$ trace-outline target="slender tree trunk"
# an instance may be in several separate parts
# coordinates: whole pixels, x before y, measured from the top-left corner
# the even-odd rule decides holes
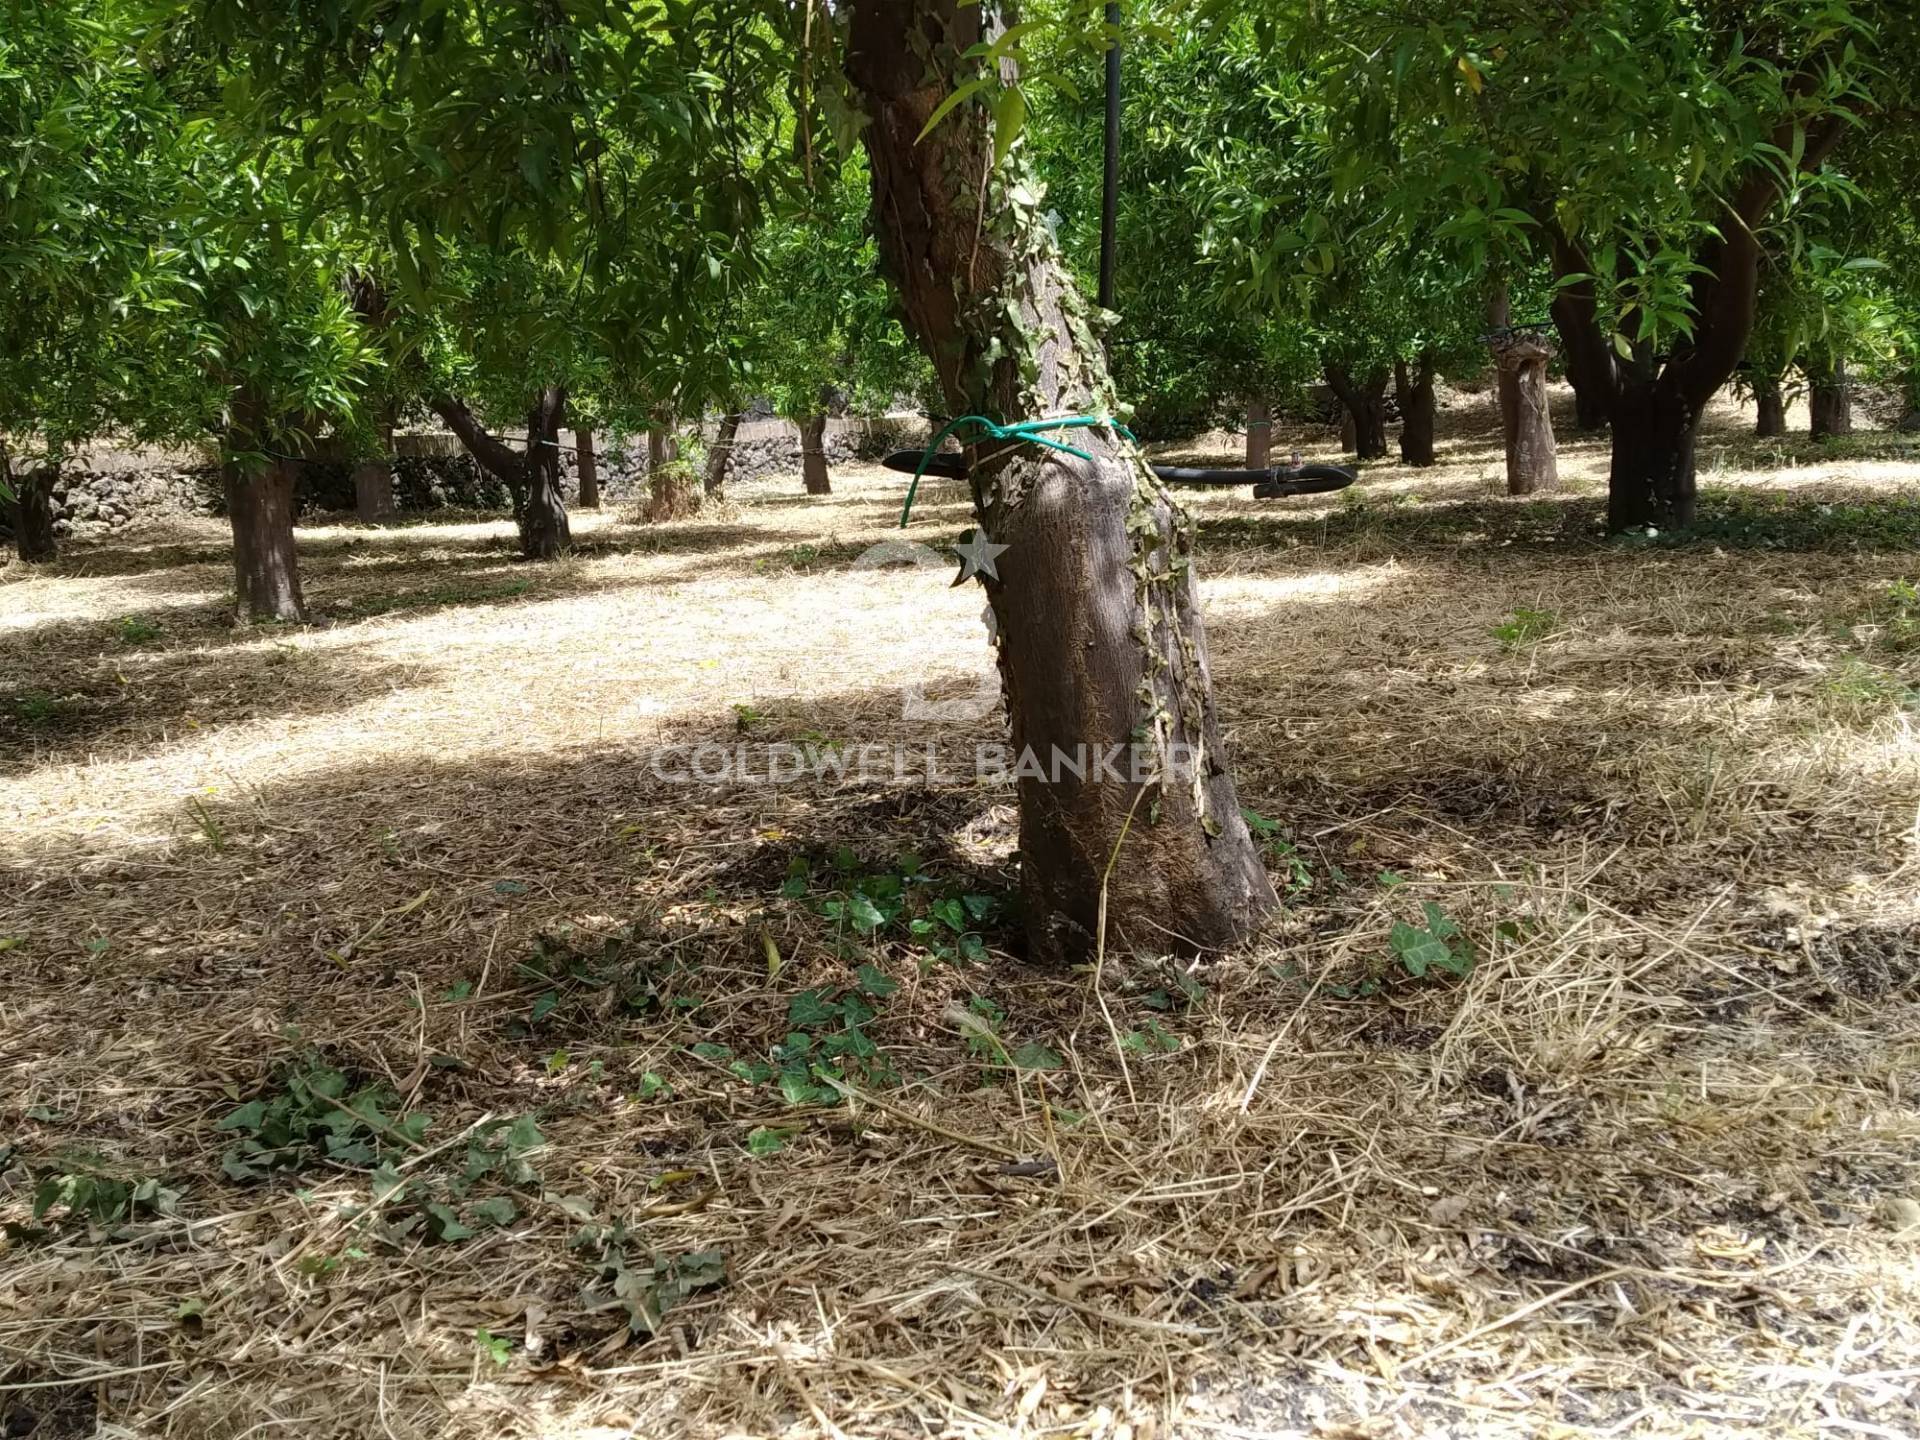
[[[648,470],[650,475],[670,463],[669,436],[663,427],[657,423],[647,431]]]
[[[601,503],[593,431],[589,428],[578,428],[574,430],[578,487],[577,507],[584,509],[598,509]]]
[[[1787,433],[1785,396],[1781,380],[1778,376],[1755,377],[1753,384],[1757,410],[1755,432],[1757,438],[1781,438]]]
[[[725,483],[731,462],[731,454],[741,419],[737,412],[728,412],[720,417],[715,441],[708,454],[704,486],[706,495],[718,497],[723,494]]]
[[[1266,469],[1271,465],[1272,411],[1270,402],[1265,397],[1253,397],[1247,403],[1246,458],[1245,465],[1249,470]]]
[[[1557,289],[1550,310],[1559,338],[1566,374],[1575,396],[1575,428],[1585,433],[1605,429],[1609,422],[1609,410],[1615,383],[1615,359],[1613,350],[1592,322],[1595,300],[1591,280]]]
[[[1492,343],[1502,382],[1502,407],[1509,495],[1522,495],[1558,488],[1557,454],[1548,401],[1546,369],[1554,351],[1545,336],[1533,331],[1497,331]]]
[[[237,620],[301,622],[305,616],[293,529],[295,503],[293,464],[280,459],[246,464],[230,459],[223,467],[223,486],[233,537]],[[229,438],[229,448],[242,451],[258,443],[251,436],[237,433]]]
[[[1850,381],[1845,360],[1841,357],[1828,370],[1811,378],[1809,398],[1811,438],[1824,439],[1850,435],[1853,431]]]
[[[526,487],[518,508],[520,548],[525,559],[552,560],[562,554],[572,543],[562,484],[558,439],[567,397],[563,387],[545,386],[529,415],[525,469]]]
[[[1329,363],[1324,366],[1327,381],[1341,400],[1353,426],[1347,445],[1360,459],[1381,458],[1387,455],[1385,398],[1390,372],[1384,365],[1357,382],[1345,365]]]
[[[832,492],[824,444],[827,417],[823,412],[804,417],[799,426],[803,479],[806,493],[813,495],[826,495]]]
[[[0,453],[0,477],[15,494],[10,506],[16,551],[20,560],[29,563],[49,563],[58,558],[51,493],[59,472],[58,462],[45,463],[16,474],[7,469],[4,455]]]
[[[1340,406],[1340,434],[1343,453],[1356,454],[1358,450],[1358,428],[1352,411],[1342,402]]]
[[[1216,716],[1192,562],[1194,526],[1116,430],[1084,429],[1072,437],[1089,460],[1028,444],[973,451],[970,474],[981,538],[1002,549],[982,578],[1000,631],[998,651],[1020,800],[1023,908],[1033,959],[1084,961],[1107,944],[1192,950],[1238,943],[1278,901],[1242,818]],[[981,68],[963,54],[1004,27],[1001,6],[948,0],[852,0],[848,73],[869,122],[862,133],[871,160],[874,225],[909,328],[933,364],[953,413],[989,413],[1007,422],[1066,414],[1110,414],[1115,400],[1088,303],[1078,292],[1039,209],[1022,145],[995,168],[991,87],[928,127],[938,105]]]
[[[1430,356],[1422,352],[1411,372],[1404,361],[1397,363],[1395,369],[1396,396],[1402,416],[1399,446],[1402,462],[1416,468],[1431,467],[1435,462],[1434,436],[1436,407],[1433,365]]]

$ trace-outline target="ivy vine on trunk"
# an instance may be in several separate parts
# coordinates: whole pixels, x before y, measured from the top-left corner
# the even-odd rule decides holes
[[[986,539],[1002,547],[995,578],[982,577],[998,627],[1000,669],[1019,789],[1023,908],[1033,959],[1084,960],[1097,949],[1104,921],[1112,942],[1192,951],[1241,941],[1277,901],[1240,811],[1215,708],[1193,569],[1193,524],[1115,428],[1072,431],[1087,460],[1026,443],[969,450],[975,514]],[[910,330],[933,365],[952,412],[986,414],[1004,423],[1112,412],[1114,400],[1101,344],[1044,217],[1044,201],[1017,145],[997,159],[993,113],[1015,70],[968,54],[1007,26],[1006,7],[945,0],[853,0],[847,71],[864,116],[878,245]],[[1122,755],[1119,772],[1059,767],[1056,756]],[[936,110],[962,85],[985,82],[929,129]]]

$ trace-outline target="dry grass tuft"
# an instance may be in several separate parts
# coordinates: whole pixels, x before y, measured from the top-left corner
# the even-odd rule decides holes
[[[201,525],[76,547],[49,573],[0,575],[5,834],[0,1001],[0,1426],[39,1437],[842,1435],[1908,1435],[1920,1428],[1916,839],[1920,839],[1910,550],[1889,542],[1920,475],[1910,459],[1766,460],[1719,415],[1719,546],[1603,546],[1591,531],[1605,456],[1591,440],[1564,449],[1565,497],[1506,501],[1483,398],[1459,399],[1435,471],[1371,467],[1353,499],[1317,506],[1200,495],[1213,660],[1247,805],[1277,823],[1270,855],[1290,906],[1256,947],[1187,967],[1119,947],[1101,982],[1018,964],[1008,795],[970,781],[679,785],[655,772],[658,745],[932,745],[950,762],[998,726],[903,720],[901,692],[965,693],[991,674],[976,594],[923,571],[851,568],[896,513],[898,477],[851,468],[817,501],[791,479],[744,488],[728,508],[651,526],[580,516],[570,560],[524,566],[498,520],[303,530],[308,593],[327,623],[290,632],[227,629],[223,537]],[[371,1125],[312,1102],[349,1149],[313,1142],[264,1179],[234,1179],[223,1118],[318,1067],[387,1096]],[[856,1052],[831,1085],[785,1097],[774,1074],[796,1031]],[[1477,961],[1466,978],[1412,979],[1393,957],[1411,925]],[[960,487],[930,482],[916,510],[920,540],[951,539],[965,521]],[[862,881],[906,906],[876,937],[833,917]],[[90,1180],[102,1214],[31,1213],[46,1177]],[[987,954],[969,962],[941,914],[965,913]],[[667,1303],[656,1334],[630,1335],[629,1310]]]

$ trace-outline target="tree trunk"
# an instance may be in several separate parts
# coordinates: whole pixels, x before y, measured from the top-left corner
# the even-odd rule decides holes
[[[1697,315],[1692,335],[1657,369],[1651,355],[1617,366],[1609,416],[1614,431],[1609,489],[1609,525],[1615,531],[1649,525],[1662,529],[1690,526],[1694,514],[1696,438],[1700,415],[1713,394],[1732,377],[1752,335],[1757,296],[1761,229],[1782,191],[1782,176],[1774,156],[1795,153],[1799,172],[1815,170],[1830,156],[1849,125],[1849,117],[1834,112],[1807,123],[1788,117],[1770,135],[1770,154],[1749,162],[1739,182],[1719,203],[1724,211],[1716,236],[1704,244],[1689,284]],[[1572,238],[1550,227],[1554,268],[1558,277],[1592,272],[1586,255]],[[1587,316],[1583,343],[1606,338],[1592,316]],[[1798,90],[1818,83],[1803,71],[1789,81]],[[1640,433],[1622,435],[1626,426],[1639,427]]]
[[[1396,395],[1402,418],[1399,446],[1402,462],[1417,469],[1434,465],[1435,394],[1432,358],[1423,352],[1411,372],[1405,362],[1397,363],[1395,369]]]
[[[813,495],[826,495],[832,492],[824,445],[827,417],[824,412],[804,417],[799,426],[803,479],[806,493]]]
[[[1539,332],[1510,329],[1496,333],[1492,343],[1502,382],[1502,402],[1508,493],[1517,496],[1558,489],[1557,455],[1548,400],[1546,368],[1554,352],[1549,341]]]
[[[305,616],[293,530],[295,502],[293,464],[280,459],[245,463],[231,459],[223,466],[223,487],[232,531],[235,574],[236,620],[302,622]],[[229,449],[243,452],[259,444],[252,436],[236,433],[229,437]]]
[[[1272,414],[1270,402],[1263,397],[1254,397],[1247,401],[1246,468],[1251,470],[1266,469],[1271,465]]]
[[[1358,445],[1358,430],[1353,413],[1343,402],[1340,406],[1340,436],[1343,453],[1357,453]]]
[[[1327,381],[1341,400],[1353,427],[1350,433],[1343,429],[1343,436],[1352,452],[1360,459],[1384,458],[1387,454],[1385,397],[1389,378],[1389,370],[1382,365],[1359,382],[1355,380],[1346,366],[1329,362],[1324,368]]]
[[[725,483],[731,462],[731,454],[741,419],[739,413],[725,413],[720,417],[715,441],[708,454],[704,485],[705,495],[717,497],[723,494]]]
[[[1605,429],[1609,422],[1609,410],[1615,383],[1615,357],[1612,349],[1593,321],[1595,297],[1591,280],[1557,288],[1550,310],[1559,337],[1566,375],[1575,395],[1576,429],[1585,433]],[[1550,244],[1564,243],[1551,238],[1558,235],[1557,229],[1550,232]],[[1569,264],[1567,273],[1576,273]]]
[[[981,575],[998,625],[1000,666],[1020,801],[1023,913],[1034,960],[1087,961],[1102,943],[1190,951],[1232,945],[1244,939],[1278,901],[1243,820],[1214,709],[1205,637],[1192,567],[1193,525],[1117,430],[1092,428],[1071,433],[1088,460],[1030,444],[972,449],[970,477],[981,538],[1004,549]],[[992,86],[928,127],[937,106],[981,69],[963,53],[1004,29],[1000,5],[944,0],[853,0],[847,69],[868,123],[862,133],[871,161],[874,227],[910,331],[933,363],[952,413],[989,414],[1006,423],[1052,416],[1112,414],[1115,399],[1088,302],[1078,293],[1040,209],[1023,145],[993,166]]]
[[[1687,406],[1670,385],[1640,378],[1618,388],[1612,402],[1612,439],[1608,521],[1611,533],[1650,527],[1663,532],[1690,527],[1694,517],[1696,487],[1695,458],[1698,412]]]
[[[524,494],[518,499],[518,523],[521,554],[532,561],[557,559],[570,545],[571,537],[562,484],[558,439],[566,399],[564,387],[545,386],[529,414]]]
[[[554,559],[570,545],[570,532],[559,477],[558,433],[565,406],[564,387],[544,387],[529,414],[526,452],[522,455],[488,431],[461,399],[435,396],[426,402],[454,432],[477,464],[499,478],[511,492],[522,557],[530,559]]]
[[[1827,371],[1811,378],[1809,399],[1810,411],[1810,436],[1816,440],[1850,435],[1853,431],[1850,382],[1844,358],[1839,359]]]
[[[29,563],[49,563],[58,558],[52,504],[52,489],[60,471],[57,462],[48,462],[15,475],[6,469],[4,456],[0,456],[0,477],[15,494],[10,506],[16,551],[20,560]]]
[[[1787,433],[1785,396],[1780,378],[1776,376],[1754,378],[1753,385],[1757,410],[1755,434],[1759,438],[1781,438]]]
[[[575,436],[578,491],[577,506],[583,509],[597,509],[601,505],[593,431],[588,428],[575,428]]]
[[[392,461],[394,446],[392,410],[389,406],[379,423],[380,456],[359,461],[352,471],[356,518],[363,523],[378,523],[391,517],[395,510]]]
[[[657,424],[647,430],[648,471],[650,475],[670,462],[669,443],[669,436],[661,426]]]

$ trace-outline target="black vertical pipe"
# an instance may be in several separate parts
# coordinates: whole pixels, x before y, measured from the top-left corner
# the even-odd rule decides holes
[[[1121,7],[1117,0],[1109,0],[1105,7],[1105,21],[1110,30],[1110,44],[1106,53],[1105,92],[1105,141],[1098,290],[1098,302],[1103,309],[1113,309],[1121,109],[1120,100],[1121,55],[1118,32],[1121,21]]]

